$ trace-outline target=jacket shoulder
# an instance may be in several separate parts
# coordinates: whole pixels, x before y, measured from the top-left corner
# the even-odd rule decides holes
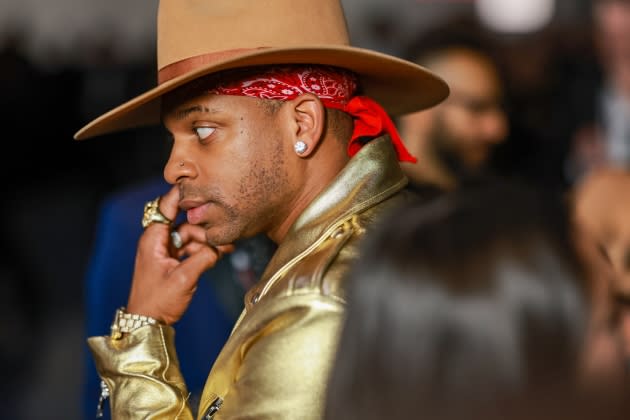
[[[332,225],[311,250],[302,259],[299,263],[293,265],[283,273],[277,273],[279,278],[274,282],[273,286],[264,293],[265,297],[310,294],[322,295],[345,302],[346,292],[345,280],[350,269],[359,256],[361,243],[364,237],[382,218],[386,217],[389,210],[412,199],[413,195],[403,190],[388,199],[359,213],[352,214]]]

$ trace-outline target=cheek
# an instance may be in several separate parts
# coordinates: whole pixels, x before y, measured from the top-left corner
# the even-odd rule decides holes
[[[463,146],[467,143],[471,143],[476,136],[477,128],[477,122],[472,114],[464,109],[459,107],[455,107],[444,113],[443,117],[444,125],[451,137],[462,143],[461,146]]]
[[[279,133],[272,129],[271,132],[263,132],[258,137],[250,136],[248,145],[244,147],[238,163],[240,169],[239,190],[240,194],[256,198],[260,200],[273,199],[287,182],[289,176],[287,172],[286,158],[287,150],[283,147],[284,143]]]
[[[220,148],[213,148],[209,153],[213,155],[208,157],[208,161],[214,165],[209,170],[221,179],[240,181],[260,157],[260,151],[256,149],[260,139],[250,133],[254,130],[251,130],[247,127],[237,127],[227,134]]]
[[[404,137],[402,137],[408,147],[413,147],[418,142],[418,138],[424,136],[426,132],[430,131],[433,119],[435,114],[431,110],[412,114],[400,119],[400,134]]]

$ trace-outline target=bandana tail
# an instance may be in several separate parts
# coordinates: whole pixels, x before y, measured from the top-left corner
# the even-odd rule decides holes
[[[336,104],[327,104],[328,106],[336,108],[346,112],[354,118],[354,129],[348,147],[348,154],[352,157],[360,150],[363,145],[360,138],[367,137],[376,137],[384,134],[388,134],[394,146],[399,161],[406,162],[416,163],[417,159],[407,150],[393,122],[385,110],[375,101],[368,97],[362,96],[356,96],[349,101],[345,106],[339,106]]]

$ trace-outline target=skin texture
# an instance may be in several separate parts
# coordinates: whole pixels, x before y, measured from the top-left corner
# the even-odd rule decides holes
[[[626,295],[630,295],[630,194],[630,172],[622,169],[604,167],[593,171],[578,183],[574,189],[575,216],[577,223],[591,235],[598,245],[602,247],[618,277],[618,281],[614,285],[615,289]]]
[[[268,231],[279,224],[278,218],[285,216],[286,196],[293,196],[298,187],[291,176],[296,168],[291,164],[300,157],[290,158],[291,145],[288,139],[289,135],[276,120],[280,118],[279,111],[269,112],[253,98],[208,96],[188,101],[167,114],[164,121],[174,140],[170,158],[164,170],[164,176],[168,182],[178,186],[180,194],[180,205],[187,213],[188,223],[204,226],[207,242],[213,245],[230,243],[242,236],[250,236],[260,231]]]
[[[184,247],[176,251],[170,244],[168,226],[159,224],[148,226],[140,240],[131,292],[127,308],[129,312],[151,316],[167,324],[173,324],[183,315],[194,293],[198,279],[202,272],[213,266],[223,253],[231,251],[231,242],[265,232],[276,243],[281,241],[299,214],[332,180],[348,161],[344,142],[334,136],[338,130],[327,130],[327,113],[317,96],[304,94],[279,105],[248,97],[205,94],[197,96],[187,96],[176,93],[164,99],[163,121],[173,140],[171,153],[164,170],[165,179],[175,187],[161,199],[160,210],[173,220],[179,211],[186,211],[187,222],[177,228],[183,239]],[[294,145],[299,139],[307,144],[307,151],[299,156],[294,150]]]
[[[577,242],[588,263],[589,275],[593,280],[593,294],[596,302],[588,357],[586,367],[589,381],[596,384],[604,380],[614,379],[623,384],[624,368],[621,360],[630,358],[630,308],[626,305],[615,308],[610,296],[616,293],[630,295],[630,198],[626,192],[630,190],[630,172],[615,168],[603,167],[592,171],[575,186],[572,192],[573,208],[576,227],[579,234]],[[617,311],[616,321],[613,323],[615,310]]]
[[[433,56],[424,64],[441,75],[451,87],[451,95],[445,102],[429,110],[406,115],[400,119],[399,124],[401,135],[411,153],[419,159],[417,164],[404,163],[403,168],[412,181],[419,183],[429,182],[446,189],[454,189],[457,185],[457,178],[453,165],[463,172],[476,172],[485,165],[494,146],[504,141],[508,133],[508,127],[505,114],[500,105],[503,93],[497,70],[489,59],[471,50],[460,48],[452,48]]]

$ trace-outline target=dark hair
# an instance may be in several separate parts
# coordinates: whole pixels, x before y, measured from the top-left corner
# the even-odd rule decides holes
[[[587,315],[586,291],[579,260],[570,244],[567,210],[560,198],[552,199],[520,185],[500,182],[451,193],[427,203],[408,205],[393,212],[367,237],[358,260],[350,271],[347,316],[329,386],[326,419],[422,418],[427,419],[474,418],[482,413],[500,418],[514,418],[513,412],[500,413],[514,401],[537,402],[523,406],[540,409],[541,403],[562,396],[572,399]]]
[[[495,63],[499,61],[499,56],[494,37],[480,23],[477,19],[468,15],[459,15],[438,25],[418,33],[417,37],[411,40],[404,48],[403,57],[411,61],[424,65],[426,60],[430,57],[437,56],[456,48],[466,49],[488,57]]]

